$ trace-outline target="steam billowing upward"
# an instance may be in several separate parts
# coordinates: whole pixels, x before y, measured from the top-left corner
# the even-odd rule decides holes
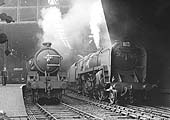
[[[55,7],[51,7],[49,8],[43,8],[41,12],[42,18],[43,19],[39,20],[39,24],[42,29],[43,29],[42,42],[51,42],[53,47],[57,49],[58,51],[62,53],[62,52],[66,47],[71,48],[68,42],[67,41],[67,40],[64,30],[63,26],[61,13],[59,9],[60,8]],[[48,3],[50,4],[54,4],[53,1],[52,3]]]
[[[72,0],[72,7],[66,15],[64,16],[63,21],[64,27],[69,39],[69,43],[73,45],[78,45],[82,44],[82,40],[86,38],[82,35],[91,33],[93,36],[93,38],[97,48],[101,47],[99,46],[100,42],[104,37],[105,42],[109,43],[110,45],[110,39],[108,33],[107,27],[105,21],[104,15],[102,7],[101,2],[100,0]],[[108,46],[108,45],[109,44],[105,45]],[[102,39],[101,37],[102,35]]]
[[[42,19],[40,20],[39,21],[39,25],[42,29],[43,31],[43,35],[37,35],[42,39],[41,42],[51,42],[53,47],[65,58],[63,59],[68,59],[69,55],[70,55],[70,51],[76,49],[77,54],[81,53],[77,50],[84,50],[88,48],[84,47],[85,45],[89,47],[91,43],[95,43],[96,47],[98,48],[103,47],[107,47],[111,45],[109,36],[106,24],[102,7],[101,2],[100,0],[72,0],[70,4],[71,4],[71,7],[66,14],[62,14],[61,10],[58,8],[54,6],[47,8],[43,8],[41,12]],[[48,1],[50,5],[59,4],[55,1],[50,0]]]
[[[100,48],[100,25],[103,23],[105,23],[105,21],[103,9],[101,3],[101,1],[97,0],[99,1],[94,1],[96,2],[92,3],[90,10],[90,26],[91,32],[93,36],[94,40],[95,43],[97,48]]]

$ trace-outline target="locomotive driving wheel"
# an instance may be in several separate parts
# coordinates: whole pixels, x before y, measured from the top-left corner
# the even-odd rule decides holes
[[[97,99],[101,101],[104,99],[104,91],[100,89],[96,91],[98,92],[96,93],[97,95]]]

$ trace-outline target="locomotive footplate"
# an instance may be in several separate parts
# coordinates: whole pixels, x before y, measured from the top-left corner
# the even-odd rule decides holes
[[[103,69],[103,66],[97,66],[99,67],[94,67],[84,71],[80,71],[79,74],[83,74],[92,72],[97,71],[99,71]]]

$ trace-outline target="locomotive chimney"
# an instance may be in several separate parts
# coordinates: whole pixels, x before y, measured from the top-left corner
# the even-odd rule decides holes
[[[43,43],[43,46],[46,47],[51,47],[51,44],[53,43],[47,42]]]

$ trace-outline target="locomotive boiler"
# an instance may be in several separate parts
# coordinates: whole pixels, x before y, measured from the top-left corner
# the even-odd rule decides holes
[[[45,102],[45,100],[55,100],[60,101],[62,97],[62,92],[64,88],[64,83],[61,81],[58,73],[61,65],[62,56],[58,53],[55,49],[51,48],[51,43],[43,43],[43,47],[37,51],[33,57],[33,58],[30,59],[27,64],[27,71],[28,69],[27,76],[27,88],[31,90],[32,96],[32,100],[35,102],[41,101]]]
[[[135,43],[131,41],[121,41],[115,40],[111,48],[103,49],[100,50],[94,53],[92,53],[84,57],[72,65],[68,71],[68,78],[70,86],[79,92],[85,95],[87,95],[96,99],[103,100],[108,100],[113,103],[119,101],[125,101],[128,103],[133,103],[138,101],[142,101],[143,99],[147,99],[148,94],[151,89],[152,89],[152,85],[146,83],[146,75],[147,55],[145,50],[142,46]],[[72,87],[73,85],[77,85],[73,87]]]

